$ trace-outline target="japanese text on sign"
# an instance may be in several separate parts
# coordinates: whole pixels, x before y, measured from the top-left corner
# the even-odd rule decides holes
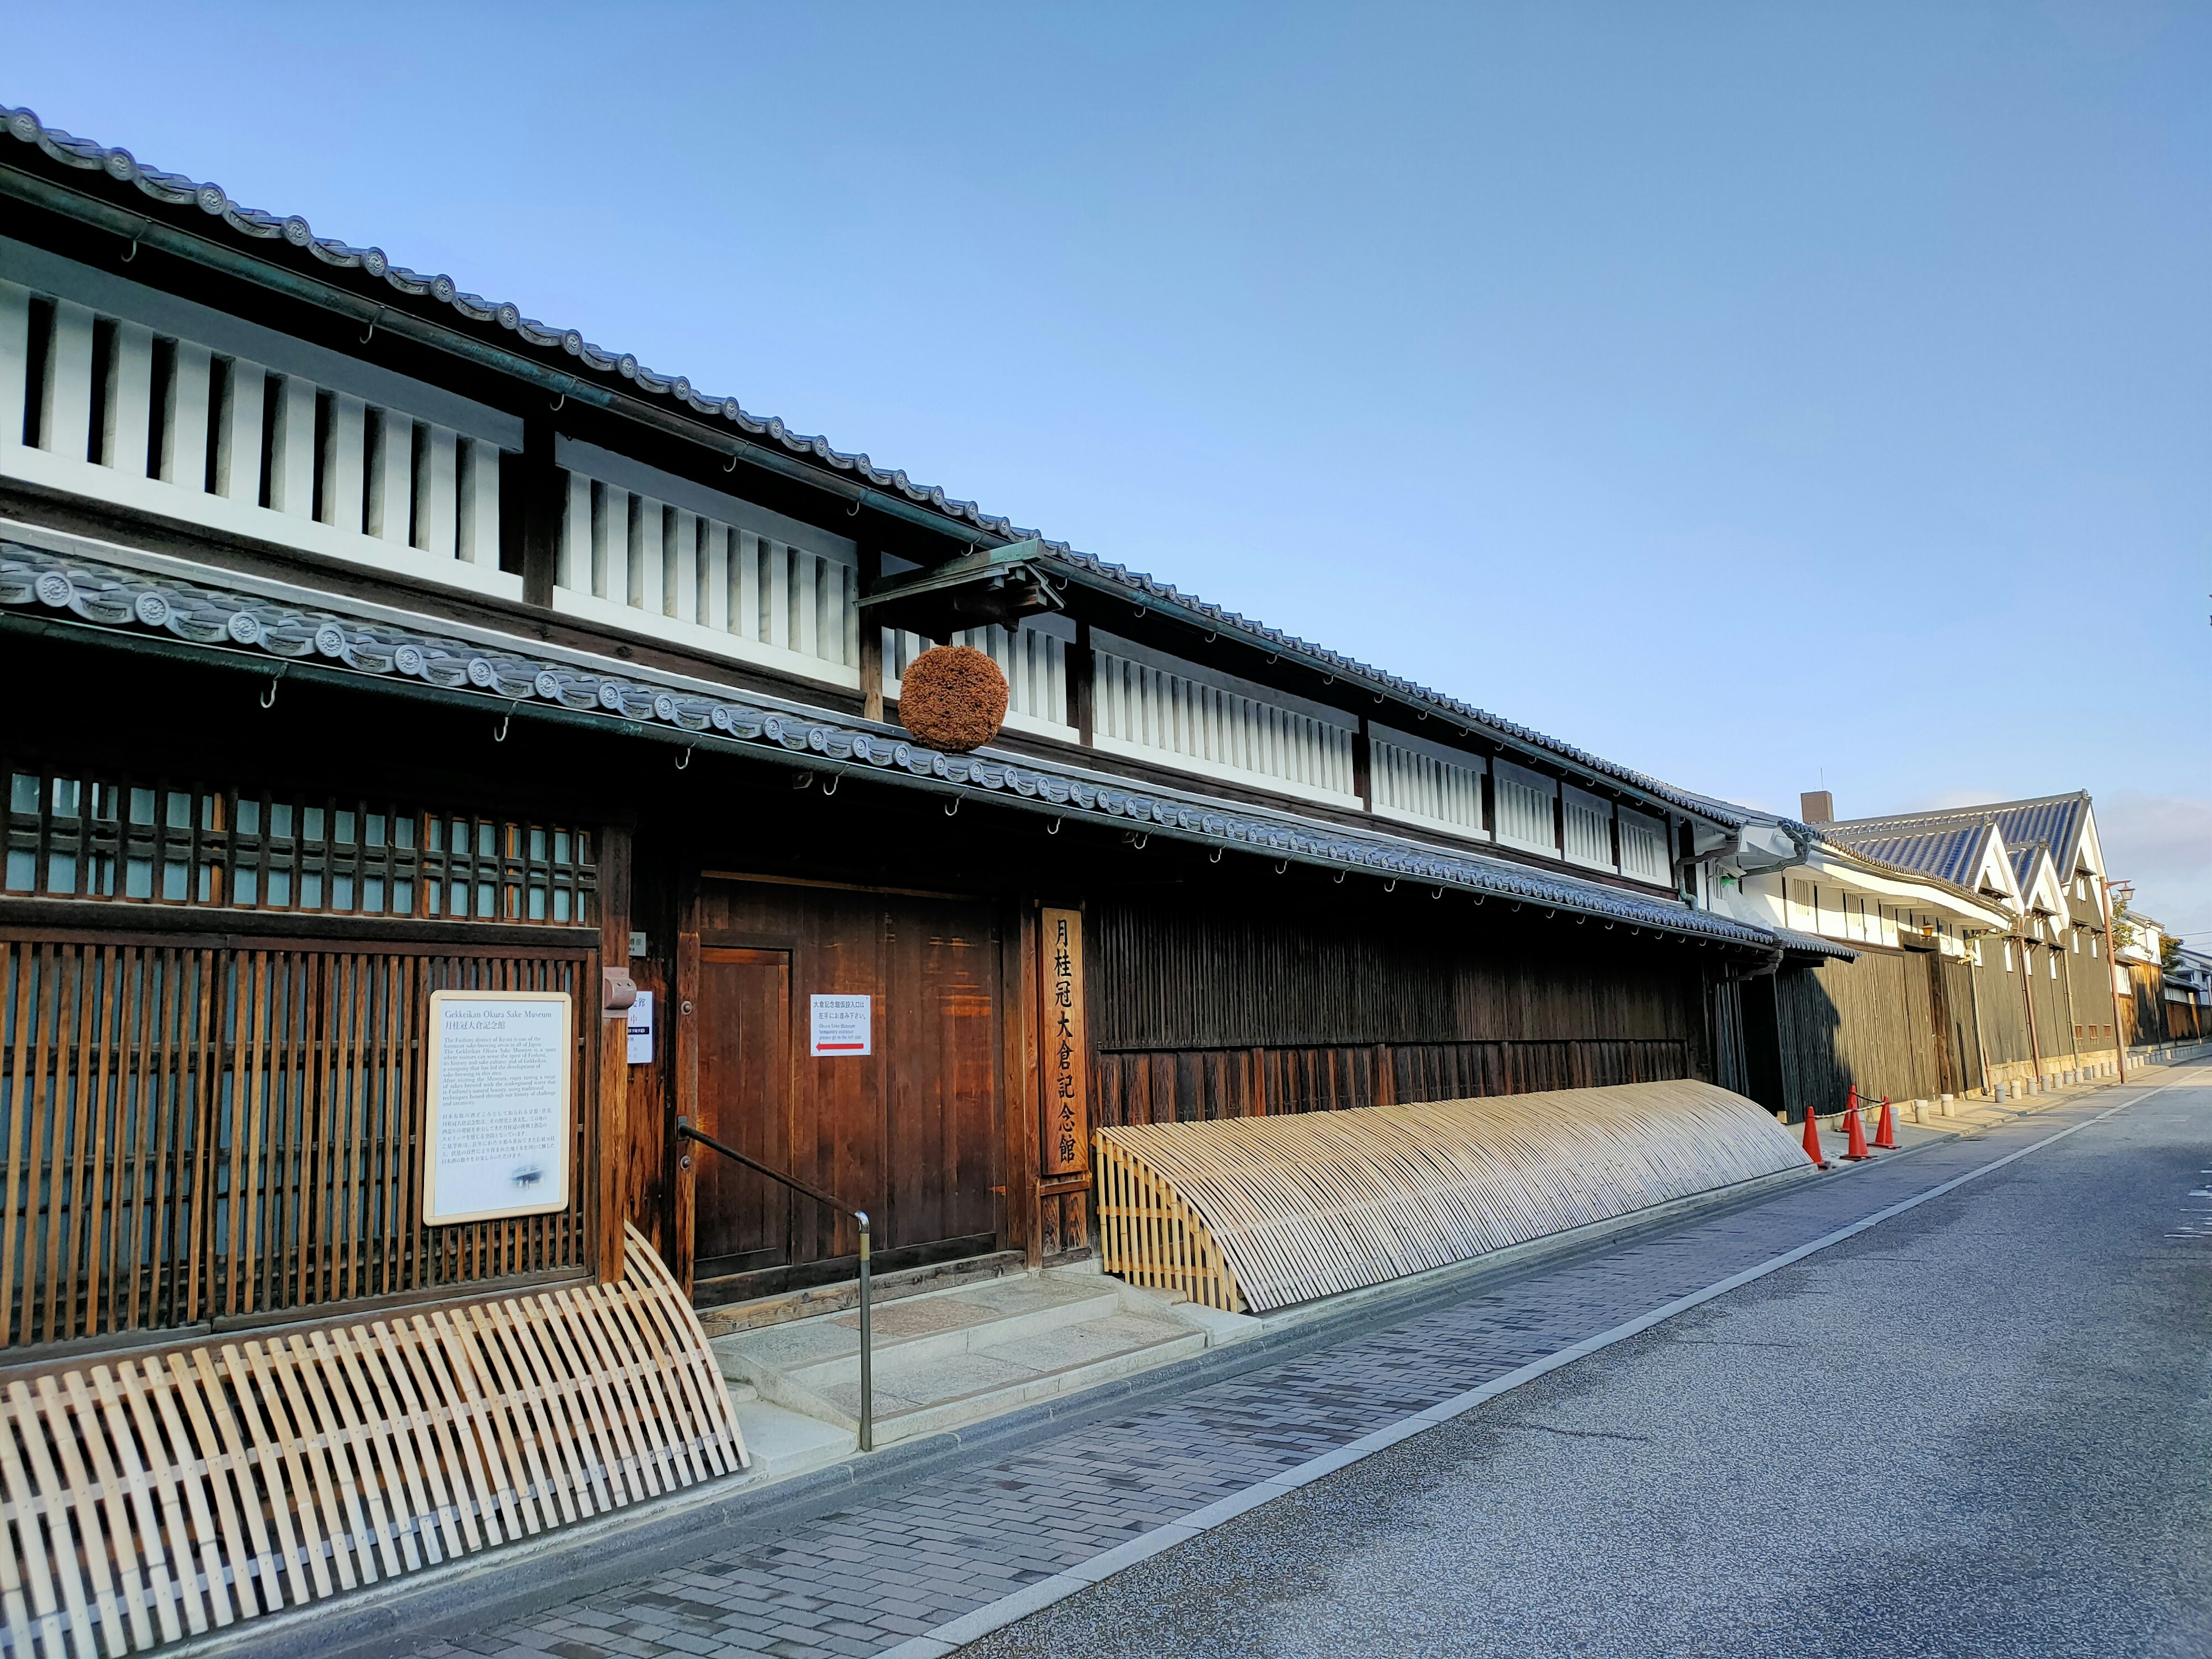
[[[1048,1176],[1082,1172],[1088,1165],[1087,1067],[1083,997],[1081,914],[1074,910],[1044,908],[1042,912],[1040,981],[1042,1002],[1039,1030],[1042,1077],[1042,1172]]]
[[[814,1057],[865,1056],[872,1054],[871,996],[848,994],[813,994],[810,1000],[811,1055]]]

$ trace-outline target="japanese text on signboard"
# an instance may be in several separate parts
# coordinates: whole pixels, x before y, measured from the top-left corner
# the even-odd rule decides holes
[[[1042,995],[1039,1032],[1042,1074],[1042,1171],[1047,1176],[1078,1173],[1088,1167],[1087,1067],[1085,1036],[1081,914],[1073,910],[1046,908],[1042,911],[1040,983]]]

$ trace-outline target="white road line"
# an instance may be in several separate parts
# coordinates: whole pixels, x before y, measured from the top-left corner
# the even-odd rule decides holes
[[[1838,1243],[2180,1085],[2179,1079],[1807,1243],[1290,1468],[1094,1557],[1071,1569],[1036,1582],[878,1654],[878,1659],[937,1659],[1218,1525],[1401,1442],[1449,1422],[1486,1401]]]

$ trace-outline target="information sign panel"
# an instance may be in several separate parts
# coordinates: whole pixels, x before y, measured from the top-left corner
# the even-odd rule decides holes
[[[872,1054],[872,997],[862,994],[814,994],[810,997],[810,1054],[816,1057],[866,1056]]]
[[[562,1211],[569,1206],[573,1045],[573,1002],[566,993],[442,991],[433,993],[426,1067],[423,1224],[444,1225]]]

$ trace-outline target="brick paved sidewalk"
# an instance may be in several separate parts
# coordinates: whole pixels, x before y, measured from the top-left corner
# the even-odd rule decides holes
[[[1028,1584],[1066,1570],[1257,1482],[1982,1164],[2131,1097],[2105,1090],[1998,1128],[1795,1186],[1763,1202],[1468,1290],[1463,1301],[1198,1388],[1179,1399],[1109,1419],[1046,1429],[1041,1443],[952,1473],[919,1477],[906,1488],[796,1527],[785,1537],[718,1553],[475,1636],[417,1649],[419,1656],[553,1654],[562,1659],[762,1653],[793,1659],[873,1656]]]

